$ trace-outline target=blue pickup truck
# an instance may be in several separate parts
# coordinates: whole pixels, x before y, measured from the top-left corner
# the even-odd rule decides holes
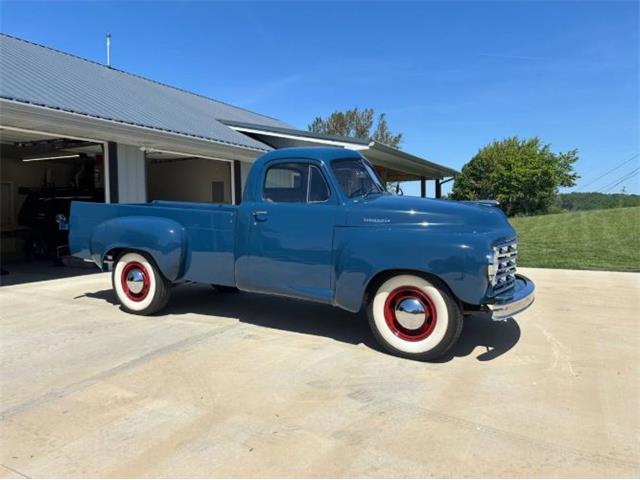
[[[286,296],[329,304],[354,313],[365,307],[373,333],[382,346],[397,355],[426,361],[442,355],[458,340],[466,312],[489,310],[495,319],[506,319],[532,305],[535,286],[529,279],[516,273],[517,237],[502,211],[490,202],[476,204],[389,195],[371,164],[358,152],[336,148],[297,148],[272,151],[257,160],[249,173],[242,202],[239,206],[214,204],[157,201],[147,204],[104,204],[73,202],[69,221],[71,254],[111,270],[113,287],[124,311],[145,316],[159,311],[168,303],[171,285],[186,281],[207,283],[223,290],[239,290]]]

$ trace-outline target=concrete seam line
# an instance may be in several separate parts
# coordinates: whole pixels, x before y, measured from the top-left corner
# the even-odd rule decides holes
[[[93,385],[97,382],[116,375],[133,367],[138,366],[163,355],[167,353],[174,352],[186,347],[191,346],[211,337],[224,333],[229,330],[237,327],[237,324],[233,324],[193,336],[187,338],[172,344],[167,345],[136,358],[120,364],[112,368],[75,383],[66,386],[59,389],[53,389],[42,395],[6,409],[0,412],[0,419],[5,420],[17,414],[38,406],[49,400],[65,397]]]
[[[18,475],[22,478],[33,478],[29,476],[24,474],[19,471],[12,468],[4,464],[0,464],[3,468],[5,468],[10,471]]]

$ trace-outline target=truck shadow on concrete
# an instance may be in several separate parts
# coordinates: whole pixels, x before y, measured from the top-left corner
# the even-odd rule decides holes
[[[30,262],[15,262],[1,265],[0,286],[8,286],[49,280],[74,277],[82,275],[87,275],[99,273],[100,271],[95,265],[83,262],[73,262],[69,261],[70,265],[59,264],[51,260],[34,260]]]
[[[512,318],[500,322],[492,320],[488,313],[475,313],[464,318],[463,329],[457,344],[443,356],[433,361],[433,363],[445,363],[456,357],[465,357],[475,353],[476,360],[484,362],[492,360],[502,355],[512,349],[520,339],[521,331],[517,322]],[[481,351],[477,352],[479,346]]]
[[[193,314],[211,316],[211,322],[215,324],[215,317],[237,318],[240,322],[258,326],[310,335],[320,336],[355,345],[363,344],[372,349],[386,353],[377,343],[369,327],[365,312],[354,314],[336,308],[321,304],[267,295],[244,293],[221,293],[208,286],[200,285],[184,285],[174,288],[169,305],[157,316],[161,317],[166,314],[177,315]],[[515,346],[520,337],[520,329],[516,321],[512,319],[502,322],[493,322],[487,314],[478,313],[465,318],[464,326],[459,341],[446,355],[436,360],[436,363],[448,362],[457,357],[465,357],[475,353],[477,361],[490,361],[502,355]],[[99,299],[118,306],[115,295],[111,289],[94,292],[87,292],[84,297]],[[482,347],[478,355],[477,348]]]

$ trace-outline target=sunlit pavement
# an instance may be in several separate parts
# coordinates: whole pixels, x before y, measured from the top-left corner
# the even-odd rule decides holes
[[[640,336],[639,332],[640,274],[520,269],[538,284],[536,304],[515,320],[497,323],[480,314],[467,320],[460,341],[452,353],[437,363],[421,363],[397,358],[378,351],[363,315],[353,315],[322,305],[249,294],[221,294],[206,286],[178,286],[165,315],[140,317],[125,314],[114,303],[108,273],[0,287],[1,384],[0,473],[7,477],[266,476],[308,476],[440,477],[453,476],[638,477],[640,473]]]

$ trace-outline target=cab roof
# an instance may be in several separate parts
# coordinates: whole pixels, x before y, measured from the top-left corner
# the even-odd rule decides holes
[[[353,158],[357,159],[362,158],[362,155],[356,151],[344,148],[328,147],[295,147],[291,148],[284,148],[272,151],[263,155],[255,161],[255,165],[262,164],[277,159],[310,159],[323,161],[329,163],[335,160],[341,159]]]

